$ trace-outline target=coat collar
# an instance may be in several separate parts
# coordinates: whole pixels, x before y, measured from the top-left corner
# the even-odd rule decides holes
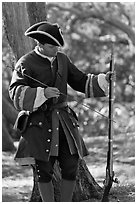
[[[53,62],[55,58],[56,57],[49,57],[40,53],[37,46],[36,46],[34,50],[36,54],[42,57],[43,58],[47,59],[51,62]]]

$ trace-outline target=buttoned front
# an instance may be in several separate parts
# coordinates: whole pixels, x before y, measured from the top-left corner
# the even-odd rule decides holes
[[[59,111],[55,109],[54,111],[53,109],[52,116],[52,125],[53,133],[52,131],[53,138],[52,136],[51,146],[50,155],[53,156],[58,156],[58,153],[59,149],[58,151],[59,137],[59,130],[58,132],[59,128],[59,119],[58,117]]]
[[[42,126],[42,122],[39,122],[39,126]]]
[[[27,155],[39,160],[48,161],[50,155],[54,156],[58,156],[59,146],[59,122],[63,128],[65,137],[67,138],[67,140],[71,154],[78,152],[80,158],[81,157],[86,156],[88,153],[83,141],[81,137],[78,132],[78,127],[77,122],[72,113],[68,107],[59,106],[59,108],[56,108],[56,105],[61,104],[66,101],[67,89],[67,82],[74,88],[79,91],[84,92],[85,88],[86,79],[86,75],[77,70],[69,61],[67,57],[61,53],[59,53],[55,65],[59,67],[57,74],[56,80],[54,86],[58,88],[64,95],[60,95],[59,100],[47,100],[45,104],[46,104],[46,108],[41,108],[36,111],[31,113],[29,119],[28,124],[26,130],[23,134],[23,136],[26,141],[26,146],[29,151]],[[46,60],[42,59],[42,65],[40,66],[40,70],[39,74],[36,66],[35,68],[35,63],[33,63],[34,68],[32,73],[36,73],[34,77],[50,86],[54,83],[51,80],[51,76],[44,64]],[[38,87],[38,82],[32,82],[31,87]],[[16,155],[21,158],[25,154],[21,152]],[[26,64],[25,64],[29,71],[31,66]],[[40,60],[40,57],[35,57],[39,60]],[[26,105],[25,107],[30,107],[30,103],[29,106]],[[51,105],[51,109],[47,110]],[[68,79],[68,74],[70,75]]]

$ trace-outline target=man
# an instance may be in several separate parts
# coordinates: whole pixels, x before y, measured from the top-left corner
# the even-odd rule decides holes
[[[16,124],[22,131],[22,136],[16,156],[16,160],[24,162],[21,164],[35,163],[38,177],[39,188],[43,202],[54,202],[54,195],[52,183],[53,167],[56,160],[58,160],[61,170],[62,179],[61,188],[61,202],[71,202],[73,191],[74,190],[78,164],[78,159],[88,154],[88,153],[81,136],[79,135],[77,118],[74,112],[67,106],[67,84],[77,91],[85,93],[86,97],[103,97],[107,95],[108,84],[106,79],[109,78],[110,73],[104,74],[100,74],[97,76],[90,74],[86,75],[79,70],[75,66],[66,55],[58,51],[59,47],[64,45],[64,39],[60,27],[56,24],[51,24],[45,21],[36,24],[27,29],[25,35],[34,39],[37,41],[37,45],[34,50],[19,59],[15,68],[9,89],[10,96],[17,110],[21,111],[17,120]]]

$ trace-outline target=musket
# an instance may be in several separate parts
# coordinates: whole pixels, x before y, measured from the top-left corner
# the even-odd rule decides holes
[[[113,126],[113,113],[114,95],[114,79],[112,79],[112,75],[110,75],[109,86],[109,114],[108,119],[109,117],[108,124],[108,144],[107,159],[106,172],[106,176],[105,180],[103,184],[104,184],[104,190],[102,200],[102,202],[108,202],[109,200],[109,193],[112,186],[113,182],[118,183],[118,179],[116,178],[114,179],[113,162],[113,133],[114,135]],[[114,72],[114,45],[112,41],[111,57],[110,60],[110,72]]]

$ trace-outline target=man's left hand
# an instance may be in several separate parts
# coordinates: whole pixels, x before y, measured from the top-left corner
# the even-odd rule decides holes
[[[106,79],[109,84],[110,80],[116,81],[116,72],[114,71],[115,72],[108,71],[106,74],[105,80]]]

